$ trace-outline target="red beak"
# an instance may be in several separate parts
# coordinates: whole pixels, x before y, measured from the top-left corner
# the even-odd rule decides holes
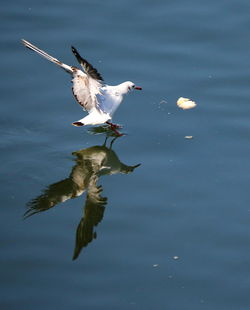
[[[142,90],[142,88],[138,86],[135,86],[134,89],[138,90]]]

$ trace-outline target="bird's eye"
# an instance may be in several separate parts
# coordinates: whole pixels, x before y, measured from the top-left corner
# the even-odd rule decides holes
[[[132,85],[132,88],[135,88],[135,85]]]

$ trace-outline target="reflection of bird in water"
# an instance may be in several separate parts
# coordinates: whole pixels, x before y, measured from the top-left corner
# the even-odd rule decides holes
[[[107,198],[100,195],[102,191],[102,187],[96,185],[97,177],[92,178],[86,198],[85,205],[82,217],[78,225],[76,232],[76,236],[75,247],[74,251],[73,260],[77,258],[81,251],[83,247],[85,247],[96,237],[96,233],[93,228],[98,225],[102,221],[105,209],[105,205],[107,202]]]
[[[63,180],[48,186],[42,194],[28,203],[29,208],[23,216],[26,218],[37,213],[45,211],[64,201],[80,196],[86,191],[87,193],[84,211],[76,232],[76,244],[73,259],[77,258],[82,248],[87,246],[96,236],[94,229],[102,219],[107,201],[107,198],[101,197],[102,187],[97,185],[97,182],[100,176],[121,173],[131,173],[140,164],[133,166],[128,166],[122,163],[116,154],[112,149],[112,145],[115,139],[113,139],[108,148],[106,145],[106,139],[104,146],[95,146],[74,152],[73,155],[76,156],[76,164],[72,169],[70,176]]]

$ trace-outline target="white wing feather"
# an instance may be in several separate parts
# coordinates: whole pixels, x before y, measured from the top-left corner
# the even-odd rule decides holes
[[[73,52],[77,57],[78,61],[80,60],[82,66],[86,73],[76,67],[67,65],[35,46],[26,40],[22,40],[22,43],[28,48],[34,51],[43,57],[59,66],[72,75],[73,79],[72,80],[73,85],[72,90],[75,97],[77,101],[86,111],[90,112],[94,108],[99,109],[99,103],[97,99],[97,95],[101,93],[100,89],[102,86],[102,80],[101,76],[94,67],[85,60],[86,59],[81,58],[77,51],[73,47]]]
[[[98,81],[93,79],[86,74],[80,70],[79,69],[75,69],[73,73],[73,78],[72,80],[73,86],[72,88],[73,94],[79,104],[88,112],[95,108],[99,109],[99,103],[97,97],[97,95],[101,93],[100,89],[102,86]]]

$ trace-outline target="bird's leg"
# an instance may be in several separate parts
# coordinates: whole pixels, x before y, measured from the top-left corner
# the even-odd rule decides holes
[[[107,147],[106,146],[106,145],[108,137],[106,136],[105,140],[103,144],[103,146]]]
[[[118,136],[114,138],[113,138],[110,144],[110,149],[112,149],[113,144],[118,137]],[[121,133],[121,135],[122,135],[122,134]]]
[[[122,136],[124,135],[120,133],[117,129],[121,128],[121,126],[117,125],[107,121],[106,123],[109,125],[111,130],[115,132],[114,133],[118,136]]]
[[[116,135],[120,137],[124,135],[125,134],[120,133],[116,128],[111,126],[111,130],[113,130]]]
[[[120,129],[121,127],[121,126],[117,124],[112,123],[108,121],[106,122],[111,128]]]

